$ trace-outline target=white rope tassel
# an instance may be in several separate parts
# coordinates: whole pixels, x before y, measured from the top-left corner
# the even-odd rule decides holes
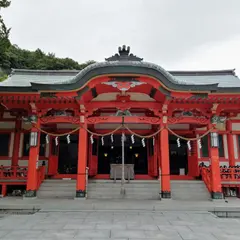
[[[55,137],[55,145],[58,146],[58,137]]]
[[[95,143],[94,142],[93,135],[91,135],[90,138],[91,144]]]
[[[197,141],[199,149],[201,149],[202,148],[201,139],[198,139]]]
[[[153,137],[153,147],[155,144],[155,137]]]
[[[104,145],[104,137],[102,135],[101,141],[103,147]]]
[[[145,138],[144,138],[140,141],[142,141],[142,146],[145,147],[146,146],[145,143]]]
[[[114,142],[114,138],[112,133],[111,135],[111,140],[112,144]]]
[[[70,144],[71,141],[69,133],[66,138],[67,139],[67,143]]]
[[[177,147],[181,147],[180,139],[178,137],[177,140]]]
[[[133,145],[135,142],[134,135],[131,135],[131,141]]]
[[[187,145],[190,152],[191,149],[191,145],[190,141],[187,141]]]
[[[49,136],[47,134],[45,138],[46,144],[49,144]]]

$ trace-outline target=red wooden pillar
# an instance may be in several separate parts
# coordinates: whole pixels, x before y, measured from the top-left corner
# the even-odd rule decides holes
[[[80,128],[79,133],[78,155],[78,169],[77,173],[76,192],[76,198],[85,198],[86,192],[86,176],[87,158],[87,142],[88,144],[87,132],[84,128],[87,128],[86,123],[83,128]]]
[[[167,129],[165,127],[160,133],[160,160],[161,172],[160,170],[161,178],[161,197],[164,198],[171,198],[171,191],[170,176],[169,149],[169,134]]]
[[[22,122],[21,119],[17,119],[15,125],[15,130],[14,139],[13,150],[12,161],[11,165],[14,166],[18,166],[19,152],[20,143],[21,133],[21,126]]]
[[[210,145],[210,158],[211,164],[210,162],[211,174],[212,192],[211,194],[213,199],[221,199],[223,198],[221,180],[220,173],[219,156],[218,145],[217,147],[216,141],[218,141],[218,139],[217,130],[215,129],[211,132],[210,137],[211,142]],[[215,135],[215,136],[212,135],[216,134]],[[215,141],[215,145],[214,142],[214,140]],[[215,137],[215,140],[214,139]]]
[[[32,132],[36,132],[37,134],[37,142],[36,146],[32,146],[30,145],[29,157],[28,164],[27,186],[27,190],[25,196],[26,197],[36,197],[37,189],[37,173],[39,152],[40,138],[40,134],[39,130],[35,127],[33,126],[31,130],[30,137],[31,139],[31,134]],[[40,127],[39,120],[38,119],[36,125],[38,128]]]
[[[229,162],[229,166],[235,166],[235,162],[234,149],[234,145],[232,131],[232,125],[230,121],[227,121],[226,126],[227,132],[228,130],[227,136],[227,140],[228,152]]]

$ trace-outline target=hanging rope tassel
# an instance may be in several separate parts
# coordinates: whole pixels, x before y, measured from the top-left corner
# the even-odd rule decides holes
[[[177,146],[180,147],[181,147],[180,139],[178,137],[177,139]]]
[[[145,147],[146,146],[145,143],[145,138],[144,138],[140,141],[142,142],[142,146]]]
[[[90,138],[91,144],[95,143],[94,142],[93,135],[91,135]]]
[[[49,136],[47,134],[45,138],[46,144],[49,144]]]
[[[153,147],[155,144],[155,137],[153,137]]]
[[[135,142],[134,135],[132,133],[131,137],[131,141],[133,145]]]
[[[111,140],[112,144],[114,142],[114,138],[112,133],[111,135]]]
[[[55,145],[58,146],[58,137],[55,137]]]
[[[201,149],[202,148],[201,139],[198,139],[197,141],[199,149]]]
[[[190,152],[191,149],[191,145],[190,141],[187,141],[187,145]]]
[[[68,134],[66,138],[67,139],[67,143],[70,144],[71,140],[70,139],[70,135]]]
[[[103,147],[104,145],[104,137],[102,135],[101,141]]]

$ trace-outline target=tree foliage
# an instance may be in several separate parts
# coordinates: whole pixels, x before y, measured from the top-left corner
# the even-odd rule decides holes
[[[70,58],[60,58],[56,57],[54,53],[45,53],[40,49],[36,49],[35,51],[31,51],[19,48],[17,45],[11,44],[9,38],[10,30],[5,24],[0,14],[0,81],[4,79],[7,76],[5,75],[10,73],[12,68],[23,69],[30,69],[53,70],[69,70],[73,69],[80,70],[95,62],[93,61],[88,61],[84,63],[80,64],[72,59]],[[6,8],[10,6],[11,2],[7,0],[0,0],[0,8]]]

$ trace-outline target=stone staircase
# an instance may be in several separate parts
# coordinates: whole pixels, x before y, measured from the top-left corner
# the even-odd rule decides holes
[[[129,183],[125,183],[125,194],[124,196],[120,194],[121,188],[121,181],[117,181],[115,184],[113,180],[96,180],[90,179],[88,183],[88,187],[87,196],[88,199],[123,199],[150,200],[159,200],[160,185],[158,180],[133,180]],[[173,200],[205,201],[210,199],[210,195],[203,181],[189,180],[171,180],[171,192]],[[40,188],[37,193],[37,197],[43,199],[52,199],[56,198],[61,199],[74,199],[76,192],[76,180],[64,180],[46,179],[42,184]]]
[[[183,200],[188,201],[186,200],[193,201],[205,201],[210,199],[210,195],[203,181],[191,180],[172,180],[171,183],[171,189],[172,199],[175,200]]]
[[[50,199],[54,198],[65,199],[72,199],[75,197],[76,193],[76,180],[64,180],[58,179],[60,180],[51,179],[47,179],[41,184],[40,188],[37,193],[37,197],[43,199]]]
[[[125,194],[124,196],[120,194],[121,188],[121,181],[117,181],[115,184],[113,180],[89,180],[88,187],[88,193],[87,197],[90,199],[119,199],[123,198],[125,199],[154,200],[158,200],[159,198],[159,181],[155,180],[133,180],[129,182],[131,183],[125,183]]]

